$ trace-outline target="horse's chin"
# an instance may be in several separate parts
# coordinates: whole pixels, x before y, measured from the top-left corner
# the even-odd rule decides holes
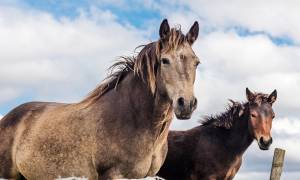
[[[194,111],[194,109],[192,109],[188,107],[189,108],[185,107],[180,107],[176,105],[175,107],[173,106],[174,111],[175,115],[178,120],[186,120],[190,119]]]
[[[259,143],[258,144],[258,145],[260,149],[266,151],[264,150],[269,150],[270,146],[265,146]]]
[[[191,118],[191,114],[177,114],[175,113],[176,118],[179,120],[187,120]]]
[[[174,112],[177,119],[180,120],[187,120],[191,118],[193,111],[188,110],[184,110],[176,108],[174,108]]]

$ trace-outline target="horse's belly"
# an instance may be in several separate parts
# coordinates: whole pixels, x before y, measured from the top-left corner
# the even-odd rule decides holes
[[[54,156],[42,157],[39,153],[35,152],[31,154],[16,154],[16,161],[18,169],[22,175],[23,175],[28,179],[55,179],[59,177],[70,177],[74,176],[81,177],[87,177],[90,179],[97,179],[97,173],[95,168],[91,164],[89,159],[83,159],[81,155],[74,159],[62,158],[61,154]]]
[[[28,179],[55,179],[59,177],[69,177],[73,176],[84,177],[89,177],[89,179],[97,179],[97,173],[92,161],[90,154],[81,150],[79,146],[70,144],[68,144],[66,140],[65,143],[54,141],[50,141],[51,138],[47,139],[44,143],[38,141],[32,137],[28,135],[27,141],[21,142],[15,149],[15,160],[18,171],[24,176]]]

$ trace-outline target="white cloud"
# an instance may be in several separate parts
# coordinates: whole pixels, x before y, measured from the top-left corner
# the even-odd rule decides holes
[[[300,39],[300,24],[297,23],[300,15],[299,8],[299,2],[295,0],[288,1],[276,0],[271,0],[263,1],[257,0],[249,1],[231,0],[227,1],[211,0],[210,1],[204,0],[193,0],[189,1],[180,1],[185,4],[196,13],[205,20],[206,23],[217,28],[224,27],[243,26],[248,28],[253,31],[266,31],[275,36],[289,36],[295,40],[299,43]]]
[[[116,20],[113,14],[108,11],[103,11],[92,8],[91,12],[81,12],[80,17],[70,20],[65,18],[57,19],[47,13],[31,10],[27,11],[9,6],[0,6],[0,59],[1,63],[0,70],[0,104],[13,99],[26,92],[35,92],[35,98],[42,98],[45,100],[74,100],[84,96],[87,92],[95,87],[105,75],[105,70],[118,56],[130,54],[136,46],[149,41],[145,41],[143,32],[132,27],[120,25]]]
[[[210,94],[199,93],[200,101],[202,97],[210,97],[209,102],[203,103],[214,105],[208,109],[212,109],[215,104],[210,102],[225,102],[224,99],[231,98],[241,100],[245,100],[245,88],[248,87],[253,90],[267,93],[271,93],[274,89],[278,89],[278,100],[275,106],[276,110],[285,109],[290,109],[297,110],[300,106],[300,101],[290,94],[297,94],[300,90],[299,81],[300,83],[300,62],[296,60],[300,58],[300,47],[295,47],[275,46],[266,36],[245,37],[241,37],[231,32],[226,33],[222,32],[214,32],[199,40],[199,46],[196,47],[196,51],[199,55],[203,62],[203,69],[199,70],[200,85],[199,90],[209,88],[206,92]],[[300,115],[296,111],[292,114],[286,111],[280,111],[279,116],[287,115]]]

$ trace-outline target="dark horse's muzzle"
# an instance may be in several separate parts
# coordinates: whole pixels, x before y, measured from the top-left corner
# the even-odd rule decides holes
[[[181,98],[178,98],[175,110],[175,114],[177,118],[181,120],[185,120],[190,119],[193,112],[196,109],[197,105],[197,100],[194,96],[191,101],[190,99],[189,101],[183,98],[183,97],[179,97]]]
[[[268,150],[270,146],[271,145],[273,140],[272,141],[272,137],[271,136],[268,140],[264,140],[264,139],[265,138],[261,137],[258,142],[259,148],[262,150]]]

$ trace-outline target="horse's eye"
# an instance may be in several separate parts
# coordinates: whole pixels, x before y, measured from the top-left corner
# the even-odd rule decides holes
[[[275,117],[274,113],[272,116],[272,119],[276,118]]]
[[[165,64],[170,64],[170,63],[169,59],[165,58],[162,58],[162,63]]]
[[[185,56],[181,54],[180,57],[181,60],[184,60],[185,58]]]
[[[195,64],[196,68],[200,63],[198,60]]]
[[[257,116],[255,114],[251,114],[251,117],[256,118]]]

